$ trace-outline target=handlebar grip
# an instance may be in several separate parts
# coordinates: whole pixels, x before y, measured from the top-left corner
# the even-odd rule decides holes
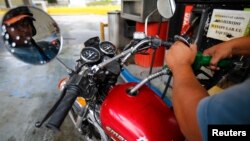
[[[74,86],[67,87],[66,93],[64,97],[58,106],[53,114],[52,114],[50,119],[46,126],[48,128],[54,130],[59,130],[62,123],[67,115],[78,95],[80,91],[79,91],[78,87]]]

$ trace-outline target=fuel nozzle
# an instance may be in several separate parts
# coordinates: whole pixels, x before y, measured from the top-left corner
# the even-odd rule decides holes
[[[193,64],[193,69],[195,70],[199,70],[201,66],[209,66],[210,62],[212,57],[210,56],[204,56],[201,52],[197,52],[196,56],[195,61]],[[180,41],[189,47],[190,47],[191,42],[192,43],[191,39],[188,35],[184,35],[180,36],[181,35],[175,35],[174,37],[175,41]],[[217,66],[221,68],[227,68],[231,66],[233,62],[228,59],[223,59],[218,62]]]
[[[195,70],[199,70],[201,66],[209,66],[210,64],[210,62],[212,58],[211,56],[204,56],[201,52],[197,52],[196,56],[195,61],[193,64],[193,69]],[[220,60],[217,65],[218,67],[223,68],[225,69],[230,67],[230,65],[231,67],[233,63],[232,62],[230,59],[222,59],[224,60]]]

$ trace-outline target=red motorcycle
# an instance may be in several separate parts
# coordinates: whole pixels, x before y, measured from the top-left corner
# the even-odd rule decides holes
[[[76,127],[87,139],[94,140],[100,140],[107,141],[112,139],[115,140],[138,140],[142,141],[149,140],[184,140],[174,115],[173,109],[167,106],[160,97],[156,95],[153,91],[144,84],[150,80],[159,76],[170,73],[168,69],[164,69],[148,77],[138,84],[134,83],[115,84],[122,68],[122,66],[133,53],[152,47],[157,47],[161,45],[168,47],[172,44],[156,38],[145,38],[138,41],[138,40],[128,49],[117,55],[115,53],[117,48],[111,43],[106,41],[104,42],[99,42],[97,38],[92,38],[84,43],[86,47],[82,49],[80,58],[76,66],[75,71],[71,70],[69,74],[69,78],[62,81],[59,85],[62,91],[61,96],[54,106],[42,121],[36,124],[37,127],[40,127],[44,121],[50,118],[46,126],[49,128],[58,130],[68,113]]]
[[[76,66],[75,70],[70,70],[69,77],[60,82],[59,87],[62,91],[61,96],[54,106],[41,122],[35,123],[38,128],[50,117],[50,118],[46,126],[51,129],[59,130],[61,125],[68,113],[76,127],[87,139],[96,141],[123,140],[121,141],[130,140],[146,141],[150,140],[154,141],[162,140],[166,141],[179,140],[185,140],[180,130],[172,108],[167,106],[167,104],[145,84],[151,80],[162,75],[171,75],[170,71],[166,66],[158,72],[151,75],[146,78],[139,83],[130,83],[116,84],[123,65],[131,55],[139,51],[154,47],[164,46],[168,49],[172,43],[155,37],[147,37],[140,39],[134,40],[126,50],[116,55],[116,48],[112,43],[105,41],[100,43],[98,37],[94,37],[85,42],[85,48],[82,49],[80,58]],[[200,54],[197,54],[197,61],[199,66],[195,65],[196,67],[200,67],[200,65],[208,65],[210,57],[205,57]],[[188,44],[188,40],[181,36],[176,36],[175,39]],[[218,63],[222,66],[226,64],[226,61]]]
[[[156,38],[144,37],[146,38],[135,39],[121,54],[116,54],[116,47],[110,42],[100,42],[98,38],[92,38],[85,42],[85,46],[81,51],[80,56],[74,70],[65,66],[69,73],[69,77],[60,83],[61,95],[55,104],[41,121],[36,123],[36,127],[41,127],[44,122],[48,119],[47,128],[58,130],[68,114],[78,130],[86,139],[95,141],[124,140],[129,140],[145,141],[150,140],[154,141],[162,140],[166,141],[177,140],[184,140],[184,139],[174,115],[173,109],[167,106],[160,97],[144,84],[149,80],[161,75],[167,74],[169,70],[165,69],[157,73],[150,76],[139,84],[131,83],[117,84],[117,80],[119,76],[124,64],[131,55],[139,51],[154,47],[156,48],[161,45],[168,47],[172,44]],[[64,65],[60,59],[56,57],[62,44],[62,39],[59,28],[53,19],[47,14],[38,8],[25,6],[21,6],[10,10],[4,15],[2,25],[3,42],[9,51],[20,59],[27,63],[34,64],[44,64],[55,58]],[[41,41],[49,42],[52,37],[57,40],[56,45],[51,41],[52,46],[40,46],[37,43]],[[37,38],[32,38],[35,34]]]
[[[129,83],[117,84],[117,80],[124,64],[130,56],[137,52],[150,48],[156,48],[160,46],[165,46],[167,50],[173,43],[154,37],[139,36],[140,38],[134,39],[128,47],[121,54],[116,54],[116,47],[110,42],[105,41],[101,43],[98,37],[92,38],[85,42],[85,47],[81,50],[80,57],[74,70],[67,67],[59,58],[56,59],[65,66],[69,73],[69,77],[60,82],[59,87],[61,90],[61,95],[55,104],[47,114],[41,121],[36,123],[36,127],[41,127],[44,122],[48,119],[47,128],[58,130],[68,113],[78,131],[87,139],[95,141],[108,141],[112,140],[131,141],[181,141],[185,139],[180,130],[172,108],[167,106],[159,96],[157,95],[145,84],[151,80],[162,75],[171,75],[170,71],[166,66],[160,71],[147,77],[139,83]],[[180,36],[176,36],[176,40],[189,44],[188,40]],[[198,62],[198,69],[201,65],[209,65],[209,58],[204,64],[204,60]],[[56,33],[59,31],[56,25],[55,31],[51,30]],[[29,7],[33,12],[38,9]],[[198,54],[198,59],[202,60],[202,56]],[[38,10],[38,13],[43,11]]]

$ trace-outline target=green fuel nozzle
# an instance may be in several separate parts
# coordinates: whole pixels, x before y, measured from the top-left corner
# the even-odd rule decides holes
[[[201,52],[197,52],[197,54],[195,60],[193,64],[193,69],[195,70],[199,70],[201,66],[209,66],[210,64],[211,58],[213,57],[209,56],[204,56]],[[223,68],[227,68],[231,66],[232,65],[232,61],[231,61],[228,59],[222,59],[224,60],[220,60],[217,65],[218,67]]]

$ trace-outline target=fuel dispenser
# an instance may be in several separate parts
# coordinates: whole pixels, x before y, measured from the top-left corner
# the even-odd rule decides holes
[[[125,19],[130,22],[134,23],[135,28],[134,28],[136,32],[145,32],[147,36],[153,36],[158,35],[160,39],[166,40],[167,36],[167,29],[168,25],[167,21],[162,18],[157,10],[157,0],[122,0],[122,6],[121,17]],[[151,66],[154,67],[158,67],[162,66],[164,62],[164,58],[165,50],[163,47],[159,47],[159,48],[155,50],[153,49],[149,49],[145,52],[136,54],[134,58],[135,64],[147,68]]]

